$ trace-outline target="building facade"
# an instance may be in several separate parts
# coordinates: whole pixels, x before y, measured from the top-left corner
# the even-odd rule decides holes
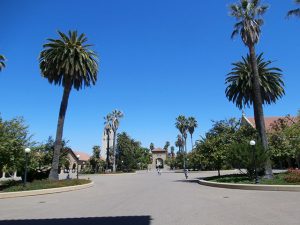
[[[152,153],[152,166],[151,164],[152,169],[161,168],[161,169],[166,167],[165,162],[167,160],[168,156],[168,151],[164,149],[160,148],[156,148],[151,151]]]

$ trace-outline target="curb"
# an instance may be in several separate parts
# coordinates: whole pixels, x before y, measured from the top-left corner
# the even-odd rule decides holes
[[[201,179],[197,181],[199,184],[212,187],[223,188],[232,189],[251,190],[271,191],[283,191],[300,192],[300,185],[271,185],[251,184],[237,184],[225,183],[221,183],[203,180]]]
[[[106,173],[100,174],[83,174],[79,175],[82,177],[89,176],[110,176],[125,175],[133,175],[137,174],[137,172],[134,172],[130,173],[108,173],[104,174]]]
[[[37,190],[24,191],[12,192],[0,193],[0,199],[13,198],[19,197],[23,197],[39,195],[51,194],[65,192],[74,191],[92,187],[94,184],[93,180],[92,182],[86,184],[71,186],[64,187],[58,188],[53,188]]]

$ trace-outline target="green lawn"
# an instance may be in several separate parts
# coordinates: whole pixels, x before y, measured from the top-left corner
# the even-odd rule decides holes
[[[20,191],[35,190],[44,189],[55,188],[71,186],[78,185],[86,184],[91,182],[91,180],[83,179],[72,179],[68,180],[61,180],[57,181],[43,180],[37,180],[30,183],[27,183],[26,187],[24,187],[22,182],[9,181],[1,183],[0,186],[0,191],[3,192],[11,192]]]
[[[254,181],[250,181],[247,176],[243,175],[226,175],[228,176],[215,177],[208,179],[207,180],[215,182],[226,183],[246,184],[254,184]],[[260,178],[259,180],[259,184],[272,185],[300,185],[300,182],[288,182],[284,179],[287,174],[288,173],[282,173],[280,174],[274,174],[274,178],[272,179],[268,179]]]

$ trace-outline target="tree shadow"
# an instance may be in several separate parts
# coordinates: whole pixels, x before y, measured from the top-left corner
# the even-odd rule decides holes
[[[64,218],[42,219],[31,219],[11,220],[0,220],[0,225],[55,225],[150,225],[151,217],[149,216],[119,216],[117,217],[92,217],[68,218]]]
[[[183,179],[181,180],[175,180],[172,182],[178,182],[191,183],[198,183],[198,179]]]

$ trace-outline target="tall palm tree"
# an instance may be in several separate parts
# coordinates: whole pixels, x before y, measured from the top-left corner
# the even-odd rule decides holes
[[[293,16],[299,17],[300,19],[300,8],[298,8],[288,11],[287,15],[288,17]],[[296,5],[297,4],[300,4],[300,0],[295,0]]]
[[[193,134],[196,127],[197,129],[198,124],[196,119],[193,117],[188,117],[188,132],[190,133],[191,139],[192,151],[193,149],[193,145],[194,147],[193,140],[192,136]]]
[[[179,151],[179,152],[183,152],[184,141],[183,140],[181,135],[177,135],[177,139],[175,143],[175,146],[178,147]]]
[[[235,104],[240,109],[247,107],[253,104],[254,99],[253,92],[253,84],[251,81],[253,76],[253,72],[251,64],[251,60],[249,55],[246,57],[242,57],[242,60],[232,64],[234,67],[230,73],[228,73],[225,83],[227,87],[225,91],[226,97]],[[260,89],[261,91],[263,104],[269,104],[274,103],[285,94],[284,87],[284,83],[282,79],[281,69],[274,67],[270,67],[272,61],[265,61],[263,57],[263,53],[259,54],[256,60],[258,64],[259,77]]]
[[[248,47],[253,71],[252,81],[253,85],[253,103],[254,113],[256,128],[259,134],[260,140],[265,150],[268,150],[268,145],[264,119],[263,104],[261,91],[259,81],[259,75],[257,63],[256,58],[255,47],[259,40],[261,32],[261,27],[264,21],[263,21],[262,17],[269,7],[266,5],[260,5],[260,0],[240,0],[239,2],[230,6],[231,15],[237,19],[237,22],[234,26],[234,30],[232,34],[232,38],[240,33],[240,35],[244,44]],[[271,161],[268,158],[265,165],[265,172],[266,178],[272,178],[273,174],[272,173]]]
[[[111,126],[113,133],[113,172],[116,172],[116,158],[115,160],[116,152],[116,148],[115,150],[116,144],[116,134],[119,127],[120,121],[120,120],[124,115],[121,111],[117,110],[114,110],[111,114],[110,112]]]
[[[165,149],[167,151],[170,145],[170,142],[168,141],[166,141],[166,143],[164,147],[164,151]]]
[[[95,52],[90,49],[91,45],[87,44],[87,38],[83,33],[78,36],[77,31],[69,31],[68,35],[58,31],[59,39],[48,39],[49,42],[43,45],[44,50],[40,54],[39,60],[41,73],[44,78],[48,79],[49,83],[63,86],[64,90],[60,108],[57,126],[55,143],[54,152],[51,170],[49,175],[49,179],[54,180],[58,180],[58,171],[59,157],[62,146],[62,141],[64,122],[67,109],[69,96],[72,88],[79,90],[83,87],[88,87],[96,83],[98,70],[98,62],[97,64],[98,57]]]
[[[178,129],[181,134],[183,139],[184,139],[184,147],[185,145],[184,151],[184,155],[186,155],[187,151],[186,141],[187,137],[188,123],[188,121],[186,117],[182,115],[180,115],[176,118],[176,122],[175,125],[177,129]],[[186,165],[185,158],[184,156],[184,158],[184,170]]]
[[[104,121],[105,128],[107,145],[106,154],[106,169],[109,169],[110,167],[110,134],[112,130],[112,126],[111,121],[112,121],[111,116],[109,113],[108,115],[104,117],[105,123]]]
[[[5,64],[5,60],[6,60],[4,56],[0,54],[0,71],[2,71],[3,67],[4,69],[6,65]]]

